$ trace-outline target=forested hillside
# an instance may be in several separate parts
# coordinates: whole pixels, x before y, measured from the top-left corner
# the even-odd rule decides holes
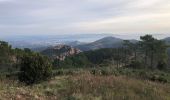
[[[2,41],[0,43],[0,72],[1,70],[0,79],[0,83],[1,87],[0,94],[0,99],[8,100],[12,98],[14,99],[21,100],[26,98],[29,99],[38,99],[67,100],[74,99],[87,100],[91,99],[108,100],[114,99],[119,100],[124,100],[125,96],[129,100],[169,100],[170,96],[170,71],[168,50],[169,46],[165,41],[159,40],[155,38],[151,35],[144,35],[146,36],[141,36],[139,41],[121,40],[123,46],[115,48],[105,48],[82,52],[78,49],[73,48],[69,46],[64,45],[56,46],[52,48],[49,48],[40,53],[34,52],[27,48],[23,49],[13,48],[6,42]],[[63,57],[64,55],[64,59],[60,59],[57,57]]]
[[[67,66],[69,67],[73,66],[77,67],[86,66],[95,66],[97,65],[98,66],[101,64],[108,64],[112,63],[114,65],[118,67],[126,66],[138,68],[142,68],[160,69],[169,68],[168,63],[168,55],[167,51],[168,47],[164,41],[158,40],[154,38],[150,35],[145,35],[147,36],[142,36],[140,41],[138,42],[131,42],[128,40],[124,40],[122,44],[124,45],[122,47],[114,48],[109,48],[96,50],[83,52],[77,55],[69,57],[67,57],[65,61],[60,61],[58,60],[54,62],[56,65],[57,66],[65,67]]]

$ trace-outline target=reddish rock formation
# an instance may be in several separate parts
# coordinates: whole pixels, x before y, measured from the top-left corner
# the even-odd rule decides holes
[[[72,46],[62,45],[57,45],[59,46],[51,47],[43,51],[42,54],[48,55],[50,58],[55,59],[64,60],[66,57],[71,56],[77,54],[78,54],[82,51],[76,48],[70,47]]]

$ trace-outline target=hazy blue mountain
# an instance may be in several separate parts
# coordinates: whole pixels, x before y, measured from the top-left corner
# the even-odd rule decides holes
[[[101,33],[103,34],[75,34],[77,35],[70,34],[54,35],[44,35],[24,36],[20,35],[14,36],[1,37],[1,41],[2,40],[9,42],[14,48],[27,48],[39,50],[40,47],[40,50],[45,47],[54,46],[58,45],[59,44],[64,44],[74,46],[81,45],[85,43],[88,43],[93,42],[102,38],[107,37],[115,37],[121,39],[139,39],[140,34],[126,34],[122,35],[116,34],[107,34]],[[162,35],[160,34],[158,34],[153,36],[157,37],[161,37]]]
[[[74,47],[81,49],[79,50],[85,51],[94,50],[104,48],[116,48],[124,46],[123,45],[123,39],[117,38],[110,36],[109,37],[105,37],[96,41],[95,41],[91,43],[80,45]],[[132,40],[129,41],[133,43],[139,42],[137,40],[134,39]]]
[[[118,38],[112,37],[106,37],[99,40],[95,41],[94,42],[82,45],[79,45],[75,47],[78,48],[83,51],[93,50],[103,48],[115,48],[123,46],[122,45],[123,40]]]
[[[72,41],[70,42],[66,42],[63,44],[68,45],[74,47],[80,45],[87,44],[84,42],[76,41]]]
[[[164,41],[168,44],[170,45],[170,37],[168,37],[162,40]]]
[[[111,36],[113,34],[82,34],[72,35],[66,34],[68,35],[48,35],[44,36],[46,35],[38,36],[19,36],[21,35],[13,37],[11,36],[4,38],[1,39],[8,42],[13,46],[11,47],[18,48],[28,48],[33,49],[42,48],[50,46],[55,46],[60,44],[64,44],[74,46],[79,45],[83,43],[83,44],[87,42],[89,43],[107,36]]]

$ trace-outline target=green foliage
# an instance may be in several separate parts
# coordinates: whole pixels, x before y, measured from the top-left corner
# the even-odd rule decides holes
[[[25,82],[27,84],[31,84],[40,82],[44,80],[46,80],[51,76],[52,70],[52,66],[48,59],[45,57],[39,54],[30,54],[28,55],[23,55],[25,56],[21,58],[20,68],[19,79],[21,82]]]
[[[124,75],[123,76],[131,77],[144,80],[147,80],[166,83],[170,83],[170,76],[169,72],[162,71],[156,70],[141,69],[127,68],[121,68],[117,69],[110,67],[103,67],[105,68],[99,67],[101,68],[93,68],[90,70],[89,70],[91,74],[96,75],[109,75],[120,76]]]
[[[27,48],[24,48],[24,52],[27,53],[31,53],[32,52],[31,49]]]
[[[105,49],[102,49],[91,51],[84,52],[70,57],[67,57],[64,61],[54,60],[54,66],[60,67],[64,68],[63,67],[90,67],[102,65],[103,66],[102,64],[106,64],[110,62],[108,61],[115,60],[117,62],[122,62],[124,61],[124,57],[123,53],[124,54],[126,50],[121,48],[109,48]]]
[[[161,70],[167,69],[167,63],[165,62],[159,61],[157,67],[160,71]]]
[[[167,51],[168,46],[163,41],[155,39],[152,35],[146,35],[141,37],[139,42],[131,42],[127,40],[124,40],[123,45],[124,43],[123,47],[119,48],[107,48],[89,51],[83,52],[79,54],[69,57],[65,57],[67,58],[63,61],[58,60],[54,60],[53,65],[59,67],[68,67],[89,67],[100,66],[104,64],[112,64],[118,68],[124,66],[134,68],[140,68],[157,69],[161,69],[161,70],[166,68],[168,58]]]
[[[135,68],[144,68],[144,66],[141,62],[137,61],[133,61],[128,65],[124,67]]]
[[[11,56],[12,55],[12,51],[11,47],[7,42],[1,41],[0,42],[0,65],[11,63],[10,55]]]
[[[154,82],[147,81],[128,77],[122,76],[117,76],[109,75],[105,76],[99,75],[93,75],[85,73],[81,73],[77,75],[69,75],[57,76],[54,78],[49,82],[44,82],[40,84],[36,84],[31,86],[25,86],[21,84],[14,80],[1,80],[0,85],[0,99],[6,100],[15,99],[25,99],[34,100],[38,99],[49,100],[57,100],[55,99],[62,100],[74,99],[77,100],[169,100],[170,98],[170,84],[165,84]]]
[[[167,49],[168,47],[165,42],[164,42],[160,40],[158,40],[152,37],[154,36],[151,35],[144,35],[146,36],[141,36],[140,47],[142,48],[140,48],[143,53],[145,56],[145,65],[148,65],[152,68],[156,67],[155,66],[154,62],[168,63],[167,62]],[[147,63],[150,58],[150,64]]]
[[[56,61],[56,62],[58,65],[58,66],[63,68],[64,66],[64,68],[73,67],[82,67],[91,66],[91,64],[88,59],[84,54],[85,53],[80,53],[80,54],[73,56],[68,57],[63,61],[58,61],[57,59],[57,62],[55,59],[54,63]]]
[[[157,75],[154,75],[150,77],[150,80],[155,81],[157,81],[163,83],[167,83],[168,81],[169,80],[165,77]]]
[[[128,67],[136,67],[134,66],[139,67],[139,65],[137,64],[143,65],[141,64],[145,65],[140,67],[146,68],[146,67],[150,69],[157,69],[155,68],[161,69],[165,69],[165,68],[167,64],[168,58],[167,49],[168,47],[164,41],[160,40],[158,40],[151,35],[140,36],[140,40],[139,42],[135,44],[130,42],[131,41],[124,41],[125,48],[129,49],[132,53],[131,57],[133,57],[133,59],[128,59],[130,63],[129,62]]]
[[[113,59],[114,55],[115,55],[116,49],[100,49],[98,50],[97,50],[85,52],[85,56],[89,59],[88,60],[94,64],[102,64],[103,63],[107,60],[109,60]]]

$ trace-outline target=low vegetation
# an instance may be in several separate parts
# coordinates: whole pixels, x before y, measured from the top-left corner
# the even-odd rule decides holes
[[[22,57],[20,62],[21,62],[19,66],[20,66],[20,72],[18,76],[20,81],[23,82],[25,82],[27,84],[31,84],[40,82],[44,80],[48,80],[51,76],[52,70],[52,66],[49,60],[47,60],[49,59],[39,54],[33,54],[31,55],[26,55],[23,57]]]
[[[120,48],[108,48],[84,52],[66,57],[64,60],[56,59],[51,59],[39,53],[33,52],[29,48],[21,49],[14,49],[6,42],[0,41],[0,72],[1,70],[0,79],[0,99],[6,100],[13,99],[21,100],[28,99],[33,99],[42,100],[46,99],[57,100],[119,100],[170,100],[170,67],[168,64],[168,57],[167,50],[168,46],[162,41],[154,38],[150,35],[145,35],[147,36],[142,36],[139,42],[132,43],[126,39],[124,42],[124,46]]]
[[[89,69],[88,70],[80,69],[70,70],[69,74],[67,69],[63,69],[63,72],[65,72],[65,74],[61,74],[52,78],[51,80],[37,84],[29,86],[22,85],[22,84],[15,80],[4,80],[0,82],[1,86],[0,93],[0,98],[4,100],[6,99],[7,100],[12,98],[21,100],[26,99],[38,99],[36,100],[50,99],[55,100],[53,99],[60,100],[114,100],[112,99],[121,100],[169,100],[170,98],[170,87],[169,83],[156,82],[137,78],[130,77],[123,75],[117,75],[117,76],[109,74],[108,75],[96,74],[92,73],[93,71]]]

